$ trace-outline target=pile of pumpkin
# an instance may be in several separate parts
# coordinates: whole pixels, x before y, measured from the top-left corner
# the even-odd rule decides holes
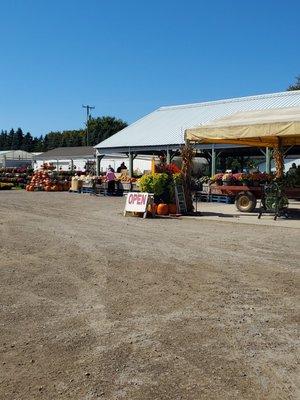
[[[163,215],[178,214],[177,208],[176,204],[168,204],[164,203],[156,204],[154,203],[153,205],[149,205],[148,210],[148,212],[152,214],[153,213],[157,215]]]
[[[56,168],[53,163],[45,163],[47,162],[43,163],[42,167],[40,167],[44,170],[52,170],[52,171],[56,169]]]
[[[135,182],[136,180],[135,178],[131,178],[128,174],[129,173],[123,172],[121,172],[119,176],[117,173],[117,180],[118,180],[124,183],[128,183]]]
[[[39,190],[43,190],[48,192],[53,191],[68,191],[70,188],[70,182],[66,181],[67,180],[61,181],[52,177],[48,172],[44,171],[39,171],[34,173],[29,184],[27,185],[26,186],[26,190],[29,191],[34,191],[35,189]]]

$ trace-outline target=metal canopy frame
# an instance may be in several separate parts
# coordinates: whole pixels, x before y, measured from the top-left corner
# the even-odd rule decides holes
[[[167,155],[167,160],[169,163],[178,152],[183,144],[171,144],[169,145],[124,147],[102,148],[96,148],[97,170],[100,174],[100,162],[104,155],[116,154],[121,154],[125,157],[129,157],[129,173],[132,174],[133,170],[133,160],[138,154],[143,155],[158,155],[163,152]],[[259,148],[254,148],[249,146],[241,145],[219,144],[194,144],[194,148],[200,152],[206,153],[209,157],[211,161],[211,172],[213,176],[216,172],[216,161],[220,154],[227,156],[242,155],[247,156],[258,156],[263,154],[266,159],[266,167],[268,171],[270,171],[271,161],[271,151],[267,148],[263,151]],[[289,153],[300,154],[300,146],[293,146],[288,149]]]
[[[180,144],[159,145],[151,146],[145,146],[123,147],[100,148],[96,148],[96,155],[105,155],[112,154],[121,153],[125,155],[129,153],[137,153],[143,155],[150,155],[154,152],[158,152],[170,150],[171,151],[180,150],[184,143]],[[193,147],[200,150],[211,150],[212,146],[211,144],[197,144]],[[215,149],[225,149],[236,148],[247,147],[245,146],[241,146],[237,145],[233,146],[224,144],[226,145],[215,145]]]

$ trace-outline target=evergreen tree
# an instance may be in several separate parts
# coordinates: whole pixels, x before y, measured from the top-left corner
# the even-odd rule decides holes
[[[287,90],[287,91],[300,90],[300,75],[296,77],[296,82],[292,85],[289,86]]]
[[[7,139],[7,145],[8,149],[13,149],[13,147],[15,139],[15,133],[14,129],[11,129],[8,134]]]
[[[43,136],[38,137],[40,138],[34,137],[33,139],[32,150],[30,151],[35,152],[43,152],[44,141]]]
[[[1,130],[0,135],[0,151],[2,150],[6,150],[6,138],[7,134],[6,136],[5,131]]]
[[[13,149],[17,150],[21,149],[21,148],[23,144],[24,137],[23,132],[21,128],[18,128],[17,131],[16,130],[14,137],[15,135],[15,148]]]
[[[25,151],[30,152],[32,152],[34,147],[34,144],[33,139],[30,133],[28,131],[24,137],[22,146],[20,148]]]

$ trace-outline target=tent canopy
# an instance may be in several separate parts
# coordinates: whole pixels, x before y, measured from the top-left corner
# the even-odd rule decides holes
[[[185,139],[193,142],[210,143],[235,144],[246,145],[258,147],[276,147],[294,145],[300,145],[300,107],[285,108],[257,111],[238,112],[230,116],[216,120],[212,123],[185,130]]]

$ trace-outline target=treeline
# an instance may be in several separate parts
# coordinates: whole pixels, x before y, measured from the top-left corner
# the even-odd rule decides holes
[[[289,91],[300,90],[300,75],[295,78],[295,83],[291,85],[286,89]]]
[[[45,136],[33,137],[30,132],[24,133],[20,127],[16,131],[12,128],[9,132],[1,129],[0,136],[0,150],[24,150],[30,152],[43,152],[58,147],[87,146],[85,145],[93,146],[101,142],[127,126],[126,122],[120,119],[116,119],[115,117],[103,116],[105,117],[90,118],[88,125],[88,144],[87,141],[86,129],[60,131],[47,133]]]

